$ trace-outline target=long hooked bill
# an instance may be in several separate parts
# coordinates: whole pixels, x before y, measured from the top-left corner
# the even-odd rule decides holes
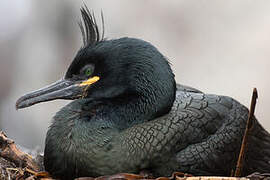
[[[35,91],[27,94],[19,98],[16,103],[16,109],[19,109],[28,107],[38,103],[43,102],[51,101],[57,99],[70,99],[68,100],[77,99],[83,97],[87,88],[99,80],[99,76],[95,76],[83,81],[74,81],[63,79],[60,80],[50,85]]]

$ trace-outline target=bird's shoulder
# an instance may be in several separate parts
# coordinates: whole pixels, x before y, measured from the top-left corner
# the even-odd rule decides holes
[[[232,98],[231,97],[213,94],[207,94],[197,89],[188,86],[177,84],[177,87],[175,100],[174,104],[172,108],[172,111],[184,111],[182,110],[199,111],[203,112],[209,110],[210,115],[211,114],[210,109],[222,114],[226,113],[225,114],[231,109],[232,109],[234,104],[236,103],[240,105],[240,103],[239,103]],[[212,112],[213,115],[213,111]]]
[[[235,125],[244,124],[242,119],[246,119],[248,112],[247,108],[232,98],[231,97],[213,94],[207,94],[195,89],[187,86],[179,85],[178,84],[177,88],[175,100],[173,105],[169,113],[155,120],[156,122],[161,123],[182,124],[181,126],[193,131],[197,130],[202,133],[197,133],[206,137],[211,134],[215,133],[220,127],[230,126],[232,122],[237,124]]]
[[[193,92],[196,93],[201,93],[203,92],[195,88],[181,84],[176,84],[176,87],[177,91]]]

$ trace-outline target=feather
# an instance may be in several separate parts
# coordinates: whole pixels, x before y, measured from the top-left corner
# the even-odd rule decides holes
[[[100,34],[100,31],[96,21],[96,19],[93,12],[91,13],[85,4],[84,6],[82,6],[80,10],[81,12],[82,20],[78,23],[82,34],[83,46],[84,47],[95,45],[97,43],[104,40],[104,21],[103,14],[101,11],[102,29],[102,34]]]

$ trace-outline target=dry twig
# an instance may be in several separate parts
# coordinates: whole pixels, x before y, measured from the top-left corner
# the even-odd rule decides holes
[[[239,155],[235,171],[234,176],[236,177],[240,177],[243,165],[243,161],[246,149],[247,149],[247,140],[248,134],[251,128],[252,128],[253,122],[254,113],[255,111],[256,101],[258,97],[257,89],[255,88],[254,87],[252,96],[250,109],[247,122],[246,127],[243,138]]]

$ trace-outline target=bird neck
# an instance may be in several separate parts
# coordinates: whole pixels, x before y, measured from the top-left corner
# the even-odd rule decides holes
[[[164,105],[161,109],[159,105],[155,102],[157,98],[142,96],[134,96],[130,95],[130,96],[125,95],[122,97],[118,97],[111,99],[89,100],[85,99],[86,103],[85,102],[81,110],[85,111],[90,112],[91,119],[102,119],[102,121],[107,121],[119,129],[125,129],[134,125],[148,121],[160,116],[168,112],[173,104]]]
[[[153,110],[151,110],[151,108],[144,104],[142,100],[140,99],[135,100],[135,99],[129,100],[131,101],[116,100],[102,99],[104,100],[91,101],[85,104],[82,108],[83,111],[87,111],[90,112],[91,118],[92,119],[101,119],[106,122],[112,124],[110,125],[115,126],[120,129],[124,129],[136,124],[151,120],[151,119],[155,117]]]

